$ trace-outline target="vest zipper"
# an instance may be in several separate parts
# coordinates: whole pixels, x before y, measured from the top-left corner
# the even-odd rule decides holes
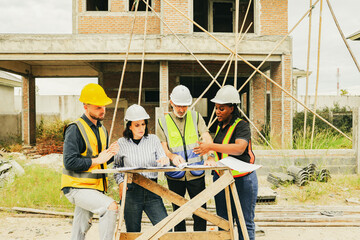
[[[170,117],[174,123],[174,124],[177,128],[179,132],[182,139],[184,151],[185,158],[186,162],[188,162],[188,158],[187,153],[185,140],[178,127],[171,115],[169,114]],[[187,119],[185,115],[184,133],[184,137],[185,136],[186,126],[186,119]]]

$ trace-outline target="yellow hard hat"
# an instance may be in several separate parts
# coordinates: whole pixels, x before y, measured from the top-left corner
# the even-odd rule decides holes
[[[108,105],[112,103],[112,101],[106,94],[103,88],[98,84],[93,83],[89,83],[82,89],[79,101],[86,104],[90,104],[99,106],[103,106]]]

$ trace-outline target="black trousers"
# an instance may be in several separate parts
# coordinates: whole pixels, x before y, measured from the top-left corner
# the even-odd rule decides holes
[[[185,180],[186,181],[182,181],[174,180],[167,178],[169,190],[170,190],[178,194],[183,197],[185,196],[186,190],[187,190],[189,195],[191,199],[205,189],[205,177],[201,177],[201,178],[189,181]],[[194,231],[206,231],[206,220],[203,219],[195,215],[193,215],[194,223]],[[184,219],[183,221],[176,225],[175,227],[175,231],[186,231],[186,224]],[[175,211],[180,207],[176,206],[178,205],[172,204],[173,208],[173,211]],[[205,204],[201,206],[206,209],[206,204]]]

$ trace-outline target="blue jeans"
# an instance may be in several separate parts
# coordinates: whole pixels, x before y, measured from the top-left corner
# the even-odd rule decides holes
[[[142,213],[144,210],[152,224],[155,225],[167,216],[167,213],[161,197],[153,193],[134,183],[130,183],[132,184],[128,184],[128,189],[126,195],[126,200],[124,212],[124,218],[126,226],[127,232],[141,232],[141,225]]]
[[[245,221],[249,235],[249,240],[255,240],[255,225],[254,221],[256,200],[257,200],[258,186],[258,182],[256,173],[255,171],[250,174],[242,177],[235,178],[235,184],[239,197]],[[218,215],[228,220],[227,208],[226,207],[225,191],[223,190],[215,196],[216,210]],[[240,240],[244,240],[242,233],[241,228],[234,203],[232,193],[231,195],[231,204],[233,217],[236,221]],[[213,181],[216,181],[219,177],[215,172],[213,176]]]

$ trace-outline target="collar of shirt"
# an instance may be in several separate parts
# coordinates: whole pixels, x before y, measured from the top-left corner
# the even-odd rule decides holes
[[[93,121],[92,123],[84,113],[81,117],[90,127],[95,126],[95,124],[93,124]],[[100,128],[102,125],[101,121],[97,121],[97,123],[96,127]]]
[[[229,123],[229,124],[226,125],[224,129],[226,129],[232,125],[235,121],[237,118],[235,118],[232,114],[232,117]],[[222,129],[223,125],[223,122],[219,122],[220,130],[223,130],[223,128]]]

